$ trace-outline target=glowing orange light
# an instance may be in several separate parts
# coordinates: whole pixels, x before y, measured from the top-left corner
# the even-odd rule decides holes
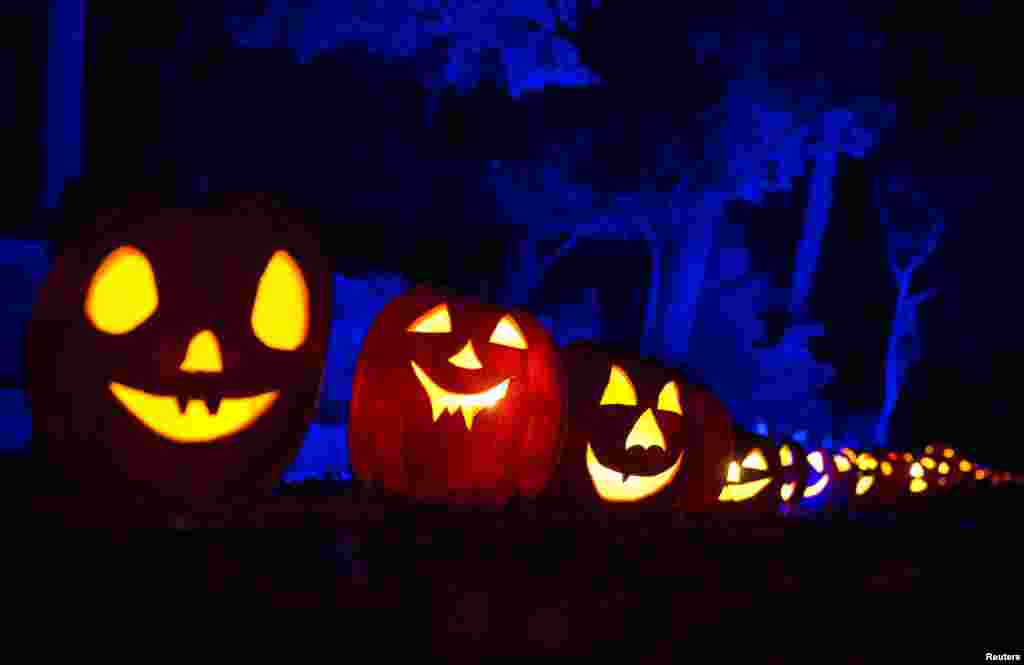
[[[862,496],[870,490],[874,483],[874,476],[861,476],[858,480],[855,489],[856,496]]]

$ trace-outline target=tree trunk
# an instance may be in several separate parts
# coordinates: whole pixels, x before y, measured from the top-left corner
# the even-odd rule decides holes
[[[46,159],[45,208],[56,208],[67,178],[80,176],[82,169],[82,129],[86,26],[86,0],[58,0],[51,3],[48,19],[47,97],[45,140]]]
[[[683,361],[688,349],[688,343],[696,324],[697,307],[707,271],[707,264],[714,246],[714,230],[723,213],[725,200],[723,195],[711,194],[706,196],[694,210],[672,209],[672,228],[686,228],[684,244],[673,247],[672,252],[665,257],[667,266],[665,273],[666,288],[662,308],[664,315],[661,326],[664,355],[672,361]],[[688,224],[682,220],[687,213],[693,216]]]
[[[914,334],[914,330],[908,330],[907,293],[908,280],[900,286],[885,358],[883,397],[883,403],[876,429],[876,443],[883,448],[887,448],[890,422],[896,406],[911,358],[901,356],[899,346],[901,338],[909,334]]]
[[[836,175],[840,138],[846,119],[845,115],[838,113],[829,113],[824,117],[824,137],[815,161],[805,215],[803,235],[798,246],[792,286],[790,313],[793,319],[801,320],[807,317],[807,307],[822,246],[829,220],[829,213],[833,199],[833,181]]]
[[[514,251],[510,251],[506,259],[500,298],[500,302],[507,307],[525,306],[529,292],[533,289],[534,285],[540,281],[537,275],[540,271],[540,259],[538,243],[539,239],[531,235],[527,235],[516,243]]]
[[[645,307],[641,346],[643,353],[650,356],[660,355],[660,341],[657,336],[658,328],[659,298],[661,290],[662,280],[663,246],[652,231],[646,235],[649,249],[650,263],[650,273]]]

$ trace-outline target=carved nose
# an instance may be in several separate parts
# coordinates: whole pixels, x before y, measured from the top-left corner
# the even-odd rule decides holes
[[[448,362],[458,367],[466,369],[471,369],[475,370],[483,367],[478,358],[473,348],[471,339],[460,351],[448,359]]]
[[[211,330],[203,330],[195,335],[190,341],[186,353],[185,358],[179,367],[183,372],[206,372],[219,373],[223,371],[222,359],[218,340]]]
[[[627,450],[633,446],[640,446],[646,449],[652,446],[667,450],[666,443],[663,434],[651,409],[649,407],[635,423],[626,439],[625,446]]]

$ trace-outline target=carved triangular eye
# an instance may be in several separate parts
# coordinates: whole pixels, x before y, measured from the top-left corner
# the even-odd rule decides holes
[[[436,333],[450,333],[452,329],[451,319],[446,303],[441,303],[418,317],[407,329],[408,332],[438,334]]]
[[[750,452],[741,463],[742,468],[764,471],[768,471],[768,466],[767,461],[762,453],[758,448]]]
[[[678,386],[674,381],[669,381],[662,389],[658,398],[657,409],[665,411],[669,411],[683,416],[683,413]]]
[[[637,406],[637,398],[635,390],[631,381],[623,369],[615,365],[612,365],[610,375],[606,386],[600,400],[599,405],[614,405]]]
[[[522,332],[515,320],[510,315],[506,315],[499,321],[490,338],[489,342],[517,349],[527,349],[527,344]]]

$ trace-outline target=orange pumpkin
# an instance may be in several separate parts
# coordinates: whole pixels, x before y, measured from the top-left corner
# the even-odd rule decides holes
[[[756,513],[791,512],[802,498],[806,484],[809,466],[806,455],[800,446],[791,441],[783,441],[776,444],[768,437],[740,430],[737,434],[736,457],[730,461],[726,471],[725,484],[719,496],[720,509]]]
[[[297,217],[256,196],[231,197],[210,209],[168,209],[138,205],[100,215],[95,225],[65,247],[42,288],[29,325],[26,347],[27,384],[34,424],[45,458],[68,480],[86,491],[128,497],[146,495],[195,505],[216,501],[229,495],[269,491],[296,454],[314,412],[323,374],[329,325],[330,271],[316,240]]]
[[[537,496],[549,482],[561,452],[565,430],[565,376],[552,339],[542,324],[526,312],[505,309],[424,285],[393,300],[380,312],[363,343],[355,368],[349,423],[349,455],[357,477],[387,491],[423,501],[502,505],[515,495]]]
[[[561,491],[586,505],[629,510],[644,508],[701,511],[714,507],[722,485],[726,465],[733,451],[732,421],[725,405],[711,393],[690,383],[682,373],[639,355],[586,342],[572,343],[564,352],[570,383],[570,423],[568,443],[559,472]]]

